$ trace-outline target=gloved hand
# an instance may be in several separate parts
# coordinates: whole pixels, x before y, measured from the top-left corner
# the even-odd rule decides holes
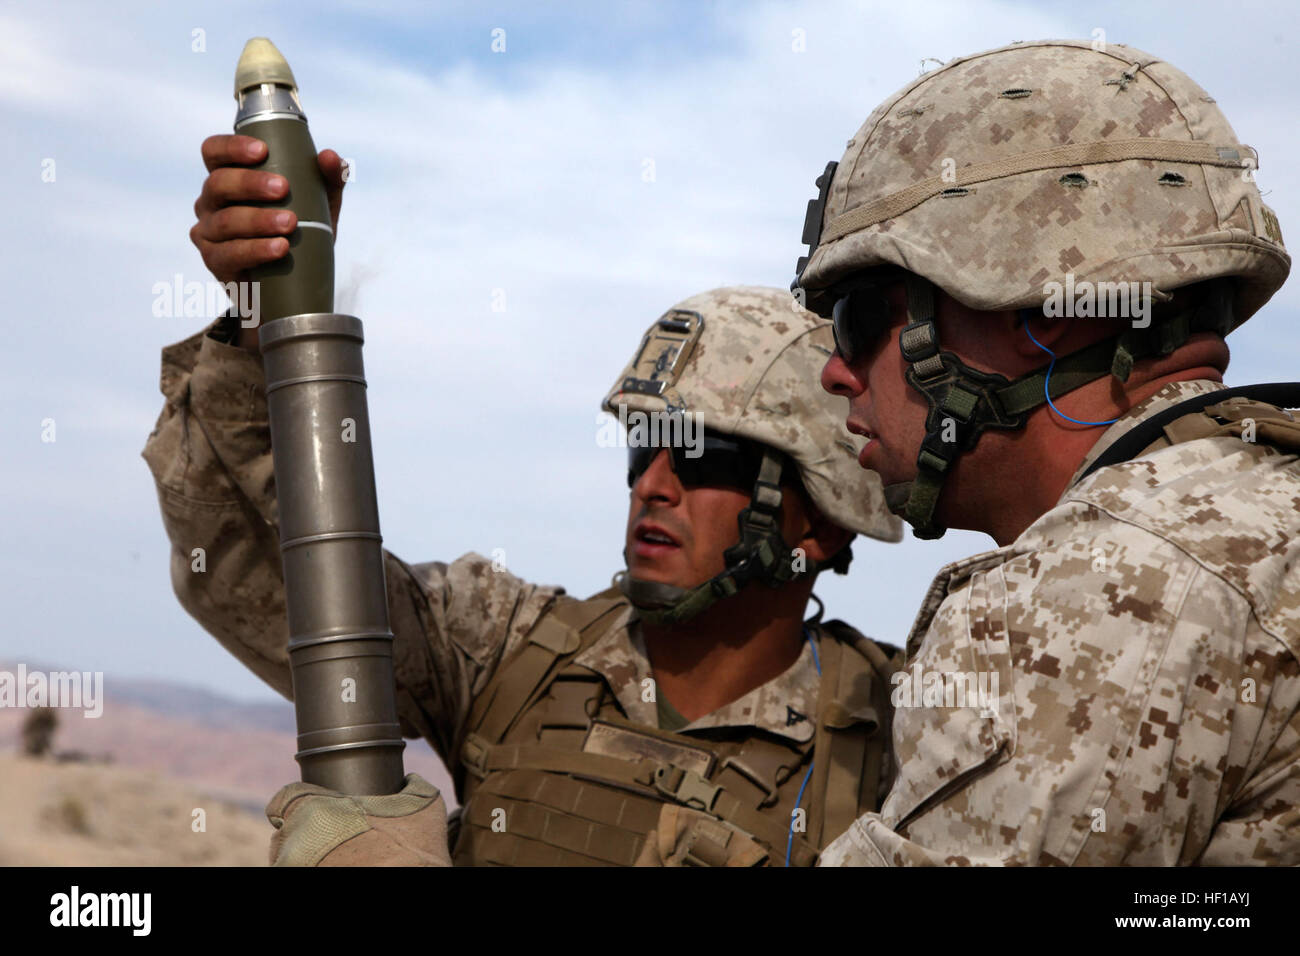
[[[266,815],[275,829],[270,846],[271,866],[451,866],[446,830],[446,807],[438,789],[416,774],[407,774],[402,790],[393,795],[352,797],[314,785],[299,782],[282,787],[266,806]]]
[[[719,866],[728,867],[748,867],[760,865],[768,858],[768,852],[745,833],[703,812],[673,804],[666,803],[662,806],[657,829],[650,832],[635,865],[641,867]]]

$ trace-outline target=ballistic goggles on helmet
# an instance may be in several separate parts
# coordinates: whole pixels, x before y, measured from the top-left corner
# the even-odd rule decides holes
[[[662,450],[668,453],[670,466],[684,487],[712,486],[734,487],[748,492],[753,488],[762,462],[765,446],[759,442],[705,429],[699,446],[692,448],[682,445],[628,447],[628,486],[632,489]],[[786,459],[782,474],[783,480],[791,475],[791,463]]]

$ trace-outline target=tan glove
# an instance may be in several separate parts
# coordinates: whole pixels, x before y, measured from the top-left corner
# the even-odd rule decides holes
[[[392,795],[351,797],[313,784],[295,783],[282,787],[266,806],[266,814],[275,830],[270,843],[271,866],[451,866],[446,830],[446,806],[437,788],[415,773],[406,776],[402,790]]]
[[[768,857],[768,851],[745,833],[705,813],[678,805],[665,803],[662,807],[657,828],[649,833],[635,865],[641,867],[719,866],[731,867],[760,866]]]

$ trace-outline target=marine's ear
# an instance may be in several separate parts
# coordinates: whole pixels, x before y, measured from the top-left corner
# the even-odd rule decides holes
[[[836,524],[824,515],[802,488],[787,487],[783,500],[783,508],[792,510],[791,518],[797,521],[796,541],[787,536],[792,546],[801,549],[808,559],[821,565],[843,550],[856,537],[855,533]]]
[[[998,318],[1010,325],[1009,337],[1017,356],[1039,366],[1049,358],[1048,352],[1060,354],[1058,346],[1072,331],[1075,321],[1072,317],[1047,318],[1037,309],[1022,309],[1012,313],[1004,313]]]

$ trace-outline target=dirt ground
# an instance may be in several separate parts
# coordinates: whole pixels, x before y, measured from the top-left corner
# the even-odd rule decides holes
[[[0,753],[0,866],[266,866],[271,827],[263,814],[243,802],[150,772],[110,764],[64,763],[23,757],[13,752]]]

